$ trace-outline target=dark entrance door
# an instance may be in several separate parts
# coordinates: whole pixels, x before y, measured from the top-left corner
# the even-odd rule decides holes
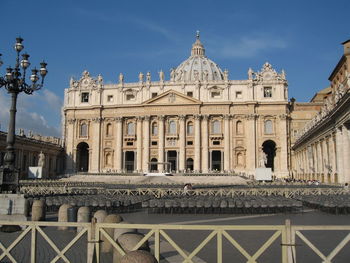
[[[274,159],[276,155],[276,144],[275,142],[271,140],[268,140],[264,142],[262,146],[263,147],[263,151],[267,156],[266,155],[267,159],[266,167],[272,169],[273,172],[274,170]]]
[[[134,151],[126,151],[125,154],[125,170],[128,172],[133,172],[134,170],[135,159],[135,155]]]
[[[89,168],[89,146],[87,143],[83,142],[82,142],[77,145],[77,171],[80,172],[87,172]]]
[[[151,161],[152,162],[150,166],[150,171],[153,172],[157,171],[158,169],[157,164],[158,160],[156,158],[152,158]]]
[[[194,166],[193,163],[193,159],[192,158],[188,158],[186,161],[186,170],[193,171]]]
[[[212,170],[217,171],[221,171],[221,151],[212,151]]]
[[[167,154],[167,159],[170,164],[170,171],[176,171],[177,169],[177,152],[175,151],[168,151]]]

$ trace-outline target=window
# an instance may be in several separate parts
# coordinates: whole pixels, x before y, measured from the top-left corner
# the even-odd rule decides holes
[[[135,100],[135,95],[133,94],[126,94],[126,99],[127,101],[134,100]]]
[[[157,141],[153,141],[152,140],[151,145],[156,146],[157,145]]]
[[[153,122],[152,125],[152,135],[154,136],[158,135],[158,126],[156,122]]]
[[[112,165],[112,154],[111,153],[107,153],[105,158],[106,160],[106,164],[105,162],[106,166],[108,166]]]
[[[213,141],[213,145],[220,145],[220,141]]]
[[[88,127],[86,123],[82,123],[80,126],[80,137],[87,137],[88,135]]]
[[[217,134],[221,133],[221,126],[220,121],[216,120],[212,122],[212,132],[213,134]]]
[[[171,120],[169,123],[169,134],[176,134],[176,125],[175,121]]]
[[[236,91],[236,99],[241,99],[242,97],[242,92],[240,91]]]
[[[81,102],[84,103],[88,103],[89,101],[89,93],[85,92],[81,93]]]
[[[190,91],[188,93],[187,91],[187,96],[192,97],[193,97],[193,93],[194,92]]]
[[[133,146],[133,142],[127,142],[126,145],[129,146]]]
[[[264,98],[271,98],[272,96],[272,87],[264,87]]]
[[[106,126],[106,136],[111,136],[112,134],[112,124],[110,123],[109,122]]]
[[[187,141],[187,145],[191,146],[192,144],[193,146],[193,141]]]
[[[270,120],[266,120],[264,124],[264,130],[265,134],[273,134],[273,122]]]
[[[127,134],[130,135],[134,135],[135,133],[135,124],[133,122],[129,122],[127,125]]]
[[[187,127],[187,134],[189,135],[193,135],[193,123],[192,122],[188,122]]]
[[[151,96],[153,98],[157,96],[159,94],[157,93],[152,93]]]
[[[236,134],[243,134],[243,126],[242,121],[237,121],[236,126]]]
[[[211,98],[220,98],[221,96],[221,92],[219,91],[212,91],[211,94]]]
[[[113,102],[113,95],[108,95],[107,98],[107,102]]]

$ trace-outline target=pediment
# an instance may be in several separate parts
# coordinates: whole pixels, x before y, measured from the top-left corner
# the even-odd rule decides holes
[[[166,105],[187,104],[199,104],[203,103],[201,101],[185,95],[176,91],[170,90],[169,90],[155,97],[144,102],[143,105],[157,105],[161,104]]]

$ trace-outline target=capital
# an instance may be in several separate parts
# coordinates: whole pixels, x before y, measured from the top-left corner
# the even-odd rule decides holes
[[[147,121],[151,120],[150,119],[150,116],[144,116],[144,120]]]
[[[164,121],[165,117],[164,115],[159,115],[158,117],[157,115],[157,119],[160,121]]]
[[[124,117],[116,117],[115,120],[117,122],[122,122],[123,118]]]
[[[200,120],[201,119],[201,115],[200,114],[196,114],[195,116],[194,114],[194,119],[196,120]]]
[[[179,119],[180,121],[184,121],[186,119],[186,115],[179,115]]]

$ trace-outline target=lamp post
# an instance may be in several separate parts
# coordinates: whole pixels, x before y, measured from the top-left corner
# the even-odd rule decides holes
[[[15,153],[14,149],[15,137],[15,126],[17,97],[19,93],[23,92],[27,94],[31,94],[35,91],[40,89],[43,87],[44,79],[47,73],[46,64],[44,61],[40,63],[40,69],[38,70],[35,68],[31,70],[31,74],[29,78],[32,84],[26,84],[26,71],[30,65],[28,58],[30,57],[27,53],[21,54],[22,58],[20,61],[20,54],[24,47],[22,43],[23,39],[19,36],[16,40],[16,43],[14,47],[16,51],[16,63],[14,68],[8,67],[4,77],[0,76],[0,88],[4,87],[11,96],[11,104],[10,113],[6,143],[7,144],[6,151],[4,158],[4,164],[0,168],[0,180],[1,192],[15,192],[18,190],[19,172],[15,167]],[[1,60],[1,53],[0,56],[0,68],[3,63]],[[39,79],[38,72],[41,76],[41,80],[38,84]]]

